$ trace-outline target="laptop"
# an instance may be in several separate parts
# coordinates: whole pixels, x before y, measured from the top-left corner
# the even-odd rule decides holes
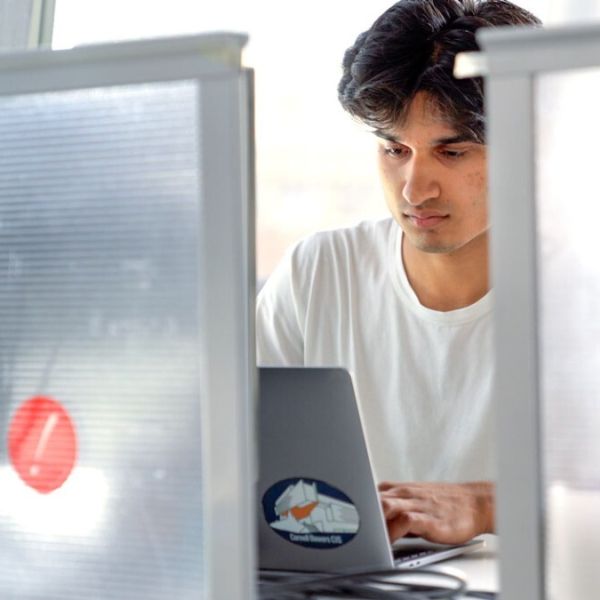
[[[263,368],[259,369],[260,400],[259,417],[259,461],[258,502],[259,568],[264,571],[341,572],[362,569],[416,568],[450,558],[483,547],[484,541],[477,539],[461,545],[434,544],[418,538],[404,538],[390,545],[350,374],[342,368]]]

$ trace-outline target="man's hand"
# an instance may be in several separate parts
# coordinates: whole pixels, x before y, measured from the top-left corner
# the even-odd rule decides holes
[[[449,544],[458,544],[463,543],[482,533],[493,533],[495,529],[495,501],[494,486],[492,482],[446,483],[406,483],[382,482],[378,487],[391,542],[407,535],[419,536],[433,542]]]

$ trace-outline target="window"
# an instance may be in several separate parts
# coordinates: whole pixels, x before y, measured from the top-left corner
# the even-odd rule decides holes
[[[54,48],[63,48],[84,43],[191,33],[213,30],[247,31],[251,37],[244,61],[256,70],[257,222],[257,274],[260,281],[266,278],[289,245],[313,231],[352,224],[363,219],[387,216],[388,212],[379,189],[375,166],[374,139],[342,110],[337,101],[336,88],[341,72],[340,66],[344,51],[393,1],[387,0],[348,3],[344,0],[306,0],[302,3],[229,0],[219,4],[194,2],[186,0],[56,0]],[[543,6],[541,0],[519,2],[545,18],[551,7]],[[553,3],[555,13],[565,3]]]
[[[344,49],[390,4],[389,0],[373,0],[368,3],[355,3],[350,12],[344,0],[307,1],[299,5],[291,3],[254,2],[197,3],[186,0],[155,1],[141,0],[57,0],[53,44],[56,49],[85,43],[189,33],[211,30],[246,31],[251,35],[244,62],[256,69],[257,214],[257,273],[259,280],[265,279],[279,260],[286,247],[307,234],[317,230],[351,224],[361,219],[387,215],[387,211],[379,190],[375,169],[374,140],[344,112],[337,102],[336,91]]]

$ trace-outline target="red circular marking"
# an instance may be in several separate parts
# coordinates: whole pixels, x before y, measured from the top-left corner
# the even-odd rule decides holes
[[[48,493],[60,488],[69,476],[75,464],[77,453],[77,440],[73,423],[67,412],[61,404],[52,399],[44,397],[35,397],[22,404],[15,413],[10,424],[8,436],[8,451],[11,462],[17,473],[26,484],[41,493]]]

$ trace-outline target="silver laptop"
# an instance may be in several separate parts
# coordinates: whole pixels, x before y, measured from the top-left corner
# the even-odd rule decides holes
[[[430,543],[418,538],[406,538],[390,546],[350,375],[347,371],[337,368],[261,368],[259,372],[260,394],[259,425],[259,461],[260,467],[258,487],[259,539],[259,567],[264,570],[336,572],[367,568],[419,567],[480,548],[485,542],[476,539],[464,545],[450,546]]]

